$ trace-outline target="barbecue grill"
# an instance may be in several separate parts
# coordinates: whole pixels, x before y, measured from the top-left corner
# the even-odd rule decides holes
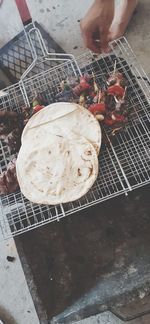
[[[38,28],[32,23],[28,29],[24,28],[25,33],[33,59],[33,61],[21,77],[19,82],[4,89],[4,93],[0,98],[0,110],[5,109],[12,110],[20,112],[22,106],[30,104],[35,94],[40,94],[46,99],[49,104],[53,102],[55,96],[59,91],[60,82],[70,76],[78,76],[86,72],[90,74],[94,73],[97,82],[101,87],[106,82],[108,75],[113,71],[115,63],[118,71],[123,73],[128,81],[128,94],[129,108],[131,113],[129,122],[124,128],[113,137],[108,129],[104,127],[103,132],[105,140],[102,146],[99,158],[99,175],[94,185],[86,195],[77,201],[72,202],[55,206],[40,205],[32,203],[25,198],[19,190],[12,194],[1,196],[0,205],[1,212],[0,219],[0,225],[4,238],[8,238],[38,227],[54,221],[58,221],[62,218],[88,207],[119,195],[123,194],[127,195],[130,191],[150,183],[150,147],[149,124],[150,100],[149,81],[147,76],[138,62],[136,57],[126,39],[123,37],[115,41],[110,44],[112,51],[109,55],[103,55],[97,56],[88,51],[79,57],[75,59],[73,55],[49,53],[40,32]],[[5,170],[12,157],[8,147],[1,140],[0,145],[0,167],[2,173]],[[39,45],[41,51],[36,51],[34,44],[35,37]]]

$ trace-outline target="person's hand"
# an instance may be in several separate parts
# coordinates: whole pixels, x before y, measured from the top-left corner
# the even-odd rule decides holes
[[[82,35],[84,40],[85,46],[91,50],[96,53],[104,52],[108,52],[109,30],[114,17],[114,0],[95,0],[94,4],[91,7],[84,18],[82,19],[80,24]]]

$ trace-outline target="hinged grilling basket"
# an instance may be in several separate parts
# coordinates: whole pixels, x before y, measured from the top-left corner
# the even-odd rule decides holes
[[[150,182],[150,148],[149,125],[150,100],[149,81],[145,73],[137,61],[135,56],[125,38],[120,39],[111,43],[112,51],[110,55],[97,57],[93,56],[90,52],[85,53],[75,60],[72,55],[48,53],[39,30],[33,25],[27,35],[33,57],[33,62],[22,76],[20,82],[5,89],[5,95],[0,98],[0,109],[11,109],[19,111],[22,105],[28,105],[32,100],[35,93],[41,93],[50,104],[54,101],[54,96],[58,93],[60,82],[69,75],[79,75],[85,72],[92,73],[93,71],[97,81],[101,86],[105,82],[107,77],[113,70],[115,61],[117,69],[125,75],[129,82],[128,89],[129,102],[131,113],[130,121],[126,126],[124,130],[117,134],[113,140],[104,128],[104,132],[107,139],[106,144],[103,144],[99,158],[100,168],[98,178],[91,190],[83,197],[79,200],[65,204],[61,204],[56,206],[49,206],[34,204],[29,201],[18,190],[16,193],[2,196],[0,204],[1,210],[0,222],[2,231],[5,238],[22,233],[42,225],[59,219],[93,205],[122,194],[147,184]],[[0,161],[1,171],[4,171],[11,158],[10,150],[0,141]],[[32,40],[33,36],[37,38],[40,44],[42,56],[36,53]]]

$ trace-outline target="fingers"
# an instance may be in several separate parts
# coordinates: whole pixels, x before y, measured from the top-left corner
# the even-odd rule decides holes
[[[96,38],[94,37],[94,33],[91,34],[90,32],[84,32],[86,33],[82,33],[83,38],[85,46],[89,49],[95,53],[99,54],[103,52],[104,53],[109,53],[111,50],[108,44],[108,42],[107,35],[103,34],[103,38],[102,35],[100,40],[99,38],[101,37]]]
[[[84,43],[85,46],[92,51],[96,53],[100,53],[101,52],[100,47],[100,43],[96,42],[95,40],[93,31],[91,29],[90,31],[83,26],[82,22],[81,20],[80,25],[81,31]]]
[[[92,34],[88,32],[87,32],[83,34],[82,33],[83,37],[84,43],[86,47],[95,53],[97,53],[97,54],[101,52],[100,43],[101,42],[96,42],[96,40],[94,39]]]
[[[99,54],[102,52],[107,53],[109,53],[111,50],[109,46],[108,45],[109,40],[108,39],[108,31],[106,30],[102,30],[102,28],[99,28],[99,30],[93,32],[91,29],[90,31],[82,26],[82,22],[81,20],[80,25],[81,31],[84,43],[85,46],[93,52]]]
[[[106,28],[102,28],[100,25],[99,31],[101,42],[101,51],[105,53],[106,53],[110,52],[110,48],[108,44],[109,42],[109,26],[106,30]]]
[[[91,50],[96,53],[100,53],[101,51],[106,52],[108,51],[108,32],[112,23],[114,15],[114,0],[102,1],[97,1],[95,0],[94,4],[91,7],[81,22],[80,25],[85,45],[87,47]],[[97,35],[95,39],[95,33],[99,34]]]

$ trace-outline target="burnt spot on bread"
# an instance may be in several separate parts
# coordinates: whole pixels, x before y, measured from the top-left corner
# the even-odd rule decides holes
[[[86,150],[85,153],[87,155],[92,155],[92,154],[91,150]]]
[[[89,176],[90,178],[93,173],[93,167],[90,167],[89,170]]]
[[[34,160],[31,164],[32,167],[36,167],[37,164]]]
[[[44,192],[44,190],[36,186],[35,185],[34,183],[34,185],[38,191],[42,193]]]
[[[78,168],[78,176],[81,176],[82,174],[80,168]]]
[[[81,159],[86,162],[89,161],[90,162],[92,161],[85,159],[81,154]]]
[[[44,190],[39,188],[32,180],[31,183],[39,192],[43,193],[44,191]]]

